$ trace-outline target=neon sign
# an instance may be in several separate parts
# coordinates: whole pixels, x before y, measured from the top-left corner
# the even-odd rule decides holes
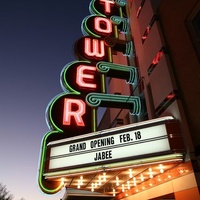
[[[77,61],[66,64],[61,73],[61,81],[62,87],[64,91],[69,91],[73,92],[77,94],[82,94],[90,92],[102,92],[101,76],[97,70],[96,66],[87,61]]]
[[[109,47],[106,46],[103,40],[97,38],[89,37],[88,36],[86,37],[80,38],[75,44],[75,53],[80,60],[89,60],[93,62],[102,61],[108,61],[109,59],[108,54],[109,56]],[[80,48],[80,46],[82,47],[84,48]]]
[[[111,12],[111,6],[115,5],[115,3],[113,1],[109,0],[100,0],[99,2],[105,6],[105,11],[104,9],[105,13],[106,13],[110,14]]]
[[[42,143],[39,177],[39,185],[43,192],[50,194],[58,192],[63,186],[63,184],[61,180],[54,181],[46,180],[44,174],[49,168],[47,161],[50,153],[47,147],[50,143],[63,139],[82,135],[88,133],[95,132],[97,129],[97,111],[98,107],[107,107],[120,108],[129,109],[131,115],[139,115],[141,108],[140,98],[136,96],[128,96],[111,94],[107,94],[105,77],[113,77],[123,79],[129,84],[134,84],[137,79],[137,69],[133,66],[118,65],[112,62],[112,50],[118,50],[123,52],[125,56],[127,56],[132,53],[132,42],[120,41],[118,37],[119,32],[126,34],[128,30],[128,20],[124,18],[125,14],[124,8],[126,4],[122,1],[118,0],[113,1],[109,0],[92,0],[90,4],[90,10],[93,15],[84,19],[82,25],[82,29],[84,37],[80,39],[75,43],[74,47],[78,60],[65,65],[61,73],[61,85],[64,92],[56,96],[50,103],[47,110],[47,120],[50,130],[44,137]]]
[[[84,53],[87,55],[85,56],[91,57],[95,57],[100,59],[104,57],[105,55],[105,50],[104,46],[105,46],[103,41],[101,40],[94,39],[88,38],[84,38],[84,46],[85,44]]]
[[[72,99],[66,98],[64,99],[63,120],[63,125],[71,125],[71,118],[74,117],[77,126],[85,126],[85,125],[84,121],[82,117],[85,113],[85,102],[82,100],[78,99]],[[75,110],[73,110],[74,105],[75,106],[78,108]]]
[[[91,71],[93,71],[91,72],[96,71],[96,67],[83,65],[80,65],[77,69],[76,79],[76,83],[80,86],[88,88],[96,88],[97,86],[97,84],[95,83],[90,83],[89,80],[90,80],[94,81],[94,75],[92,74],[83,73],[87,70]],[[88,82],[84,80],[85,78],[86,80],[87,78]]]

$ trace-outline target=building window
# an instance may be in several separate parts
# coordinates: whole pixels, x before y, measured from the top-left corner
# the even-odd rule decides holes
[[[145,1],[146,0],[142,0],[142,1],[137,11],[137,15],[136,13],[137,17],[138,18],[144,5]]]
[[[191,39],[192,42],[199,57],[200,57],[200,2],[199,5],[196,7],[194,9],[191,15],[188,17],[187,22],[188,29]]]
[[[199,10],[191,22],[194,29],[194,30],[199,42],[200,42],[200,10]]]
[[[121,95],[121,93],[117,92],[113,93],[116,95]]]
[[[175,90],[173,91],[166,96],[166,97],[161,103],[155,110],[157,116],[159,116],[171,105],[174,101],[175,100],[178,98],[178,92],[179,91]]]
[[[144,43],[146,39],[149,34],[152,27],[154,23],[157,19],[157,17],[158,16],[154,15],[151,20],[146,29],[142,37],[142,43]]]
[[[163,56],[166,52],[165,47],[162,47],[158,52],[152,61],[152,62],[148,69],[148,73],[149,77],[150,75],[153,71],[157,65],[160,61]]]
[[[118,117],[117,122],[117,126],[125,125],[124,124],[124,120],[123,119],[119,119]]]

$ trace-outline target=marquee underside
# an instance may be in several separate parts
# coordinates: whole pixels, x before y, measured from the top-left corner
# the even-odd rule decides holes
[[[111,199],[115,196],[120,195],[124,196],[137,193],[163,183],[171,180],[176,177],[177,177],[191,173],[192,168],[190,162],[186,163],[181,159],[173,159],[173,160],[151,163],[146,163],[146,165],[134,166],[128,168],[112,170],[108,170],[104,172],[88,173],[83,173],[78,175],[72,176],[65,176],[63,180],[64,182],[64,186],[69,190],[74,190],[77,192],[73,194],[69,194],[62,200],[73,200],[77,199],[82,200],[86,199],[88,200]],[[56,181],[60,178],[49,178],[48,179]],[[102,195],[96,196],[95,194],[98,193]],[[82,192],[85,192],[84,196]],[[90,193],[89,197],[87,193]],[[82,193],[81,195],[78,193]]]

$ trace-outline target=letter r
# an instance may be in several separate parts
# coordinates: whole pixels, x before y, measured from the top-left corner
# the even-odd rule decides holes
[[[85,102],[79,99],[71,99],[65,98],[64,100],[64,104],[63,121],[63,125],[71,125],[71,119],[73,116],[78,127],[79,126],[85,126],[84,122],[82,118],[82,117],[85,113]],[[79,108],[76,110],[71,109],[75,106]]]

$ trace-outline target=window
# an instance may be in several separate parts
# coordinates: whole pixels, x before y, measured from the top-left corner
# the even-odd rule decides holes
[[[188,17],[187,21],[188,31],[190,35],[191,39],[191,40],[198,55],[200,58],[200,2],[194,9],[192,12],[192,14]]]
[[[199,10],[191,22],[195,33],[198,40],[200,43],[200,10]]]
[[[138,18],[144,5],[145,1],[146,0],[142,0],[142,1],[137,11],[137,15],[136,13],[137,17]]]
[[[142,43],[144,43],[146,39],[149,34],[152,27],[154,23],[157,19],[157,17],[158,16],[154,15],[151,20],[146,29],[142,37]]]
[[[153,71],[163,56],[166,52],[165,47],[162,47],[158,52],[152,61],[152,62],[148,69],[148,74],[150,77],[150,75]]]
[[[124,124],[124,123],[123,119],[118,118],[117,121],[117,126],[125,125]]]

